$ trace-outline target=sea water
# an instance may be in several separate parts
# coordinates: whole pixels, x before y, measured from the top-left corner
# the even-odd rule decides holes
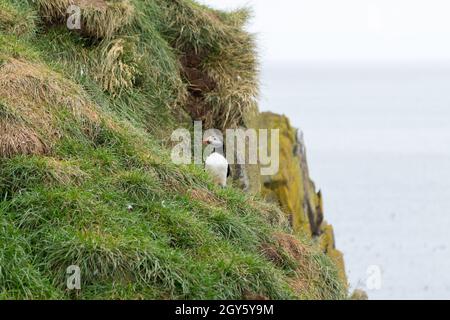
[[[272,64],[263,67],[261,109],[289,115],[293,125],[304,130],[311,176],[324,194],[326,220],[334,226],[337,246],[344,253],[347,273],[352,288],[366,289],[371,299],[450,299],[450,68],[436,66],[368,66],[287,66]]]

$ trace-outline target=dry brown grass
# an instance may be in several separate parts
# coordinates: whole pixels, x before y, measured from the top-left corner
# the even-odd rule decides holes
[[[315,298],[316,299],[321,299],[320,292],[314,292],[314,281],[318,281],[321,272],[319,269],[320,267],[314,259],[314,248],[304,244],[298,240],[295,236],[288,234],[279,232],[272,235],[273,242],[271,243],[264,244],[261,249],[263,255],[269,260],[279,267],[284,267],[288,265],[292,268],[291,276],[289,277],[288,282],[291,288],[299,297],[303,297],[307,299]],[[313,296],[304,296],[305,292],[313,293]]]
[[[186,108],[194,119],[203,121],[206,127],[214,127],[222,129],[246,125],[249,118],[258,110],[257,99],[259,92],[259,84],[257,78],[257,65],[256,56],[252,49],[253,41],[250,35],[235,38],[233,42],[223,47],[219,54],[212,55],[188,53],[183,56],[181,60],[184,76],[188,82],[191,96]]]
[[[206,70],[208,77],[212,79],[218,85],[215,89],[205,94],[205,100],[209,105],[216,106],[221,106],[212,108],[213,118],[221,120],[221,128],[225,128],[246,125],[248,120],[258,109],[257,102],[257,98],[259,94],[258,69],[257,55],[254,48],[255,46],[253,36],[242,32],[236,33],[229,37],[234,41],[225,42],[219,53],[211,55],[203,65],[204,70]]]
[[[64,107],[73,114],[80,116],[86,116],[92,121],[98,120],[98,115],[88,100],[85,94],[79,86],[57,73],[52,71],[45,66],[37,63],[33,63],[19,59],[11,58],[0,67],[0,91],[2,98],[14,105],[29,117],[35,117],[37,121],[44,116],[45,120],[49,120],[51,116],[49,112],[43,112],[41,104],[45,104],[52,108],[60,108]],[[25,109],[30,107],[32,110]]]
[[[166,7],[165,26],[171,44],[180,52],[184,78],[188,84],[191,95],[186,109],[194,119],[203,120],[205,127],[222,129],[247,125],[257,108],[256,99],[258,95],[258,65],[254,37],[242,28],[249,15],[246,10],[226,13],[220,12],[186,0],[155,0],[162,6]]]
[[[12,123],[5,119],[0,119],[0,157],[11,157],[15,155],[40,155],[48,152],[48,147],[33,130],[22,125]]]
[[[243,298],[244,300],[255,301],[266,301],[270,300],[269,298],[263,295],[259,294],[252,293],[248,291],[246,291],[245,293],[244,291]]]
[[[265,244],[262,249],[263,253],[266,257],[277,265],[281,266],[285,263],[286,256],[294,261],[298,261],[298,262],[306,260],[305,257],[308,253],[308,248],[302,244],[299,240],[292,235],[278,232],[278,233],[273,234],[273,244]]]
[[[129,0],[108,1],[102,0],[86,1],[88,0],[37,0],[41,14],[48,23],[53,24],[65,23],[68,16],[67,10],[71,4],[79,6],[82,12],[81,23],[81,32],[86,35],[97,39],[106,38],[110,38],[123,27],[130,24],[134,15],[134,8]]]
[[[78,166],[70,162],[48,157],[46,159],[47,173],[47,177],[48,183],[55,182],[62,185],[67,185],[71,184],[80,185],[90,176],[86,172],[82,171]]]
[[[76,4],[83,8],[93,8],[99,10],[106,10],[107,8],[107,4],[105,0],[75,0],[74,2],[78,3]]]
[[[188,190],[188,195],[190,199],[200,201],[207,204],[216,206],[225,204],[225,201],[220,199],[210,191],[205,189],[190,189],[192,190]]]
[[[0,2],[0,31],[4,31],[8,34],[13,34],[19,36],[25,36],[30,34],[34,31],[35,25],[35,17],[33,12],[27,10],[23,11],[19,11],[9,4],[8,3]]]
[[[135,50],[133,41],[123,38],[117,38],[103,44],[103,48],[101,50],[100,58],[98,62],[97,71],[94,77],[105,91],[107,91],[113,95],[119,95],[124,90],[132,88],[135,77],[138,72],[137,62],[139,58],[134,55]]]
[[[250,200],[248,203],[248,205],[261,214],[265,219],[267,221],[273,226],[283,229],[289,228],[289,221],[284,212],[280,209],[278,205],[276,205],[265,202]]]
[[[326,284],[333,287],[337,290],[341,290],[344,286],[337,278],[337,270],[330,262],[320,251],[321,250],[311,243],[301,241],[291,234],[277,232],[272,235],[272,242],[264,244],[261,248],[262,254],[276,265],[290,271],[288,282],[295,294],[303,299],[311,299],[315,300],[330,299],[331,297],[327,291],[323,289]]]
[[[8,112],[21,119],[19,123],[8,123],[6,117],[1,113],[3,123],[2,127],[4,132],[8,132],[8,143],[4,142],[4,155],[10,155],[14,153],[21,153],[28,154],[48,152],[52,144],[64,134],[59,121],[58,115],[62,113],[68,114],[83,123],[86,127],[86,131],[99,123],[100,117],[95,106],[90,103],[82,89],[71,81],[52,71],[43,65],[13,58],[9,58],[0,68],[0,95],[2,99],[2,103],[8,107]]]

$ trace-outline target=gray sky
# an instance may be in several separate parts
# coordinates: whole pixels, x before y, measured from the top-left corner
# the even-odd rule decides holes
[[[450,1],[446,0],[275,0],[196,0],[217,8],[230,9],[246,5],[254,8],[254,18],[248,29],[258,34],[260,51],[264,62],[279,61],[290,62],[294,61],[343,62],[390,62],[397,63],[401,61],[406,63],[425,62],[437,63],[450,61]]]

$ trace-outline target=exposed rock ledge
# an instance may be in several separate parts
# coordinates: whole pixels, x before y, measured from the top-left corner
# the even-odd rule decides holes
[[[302,131],[291,126],[289,119],[283,115],[266,112],[260,114],[257,121],[260,128],[280,129],[280,165],[280,170],[276,175],[260,177],[261,185],[261,193],[267,201],[279,204],[290,220],[294,230],[306,234],[321,247],[323,251],[333,259],[339,268],[341,278],[347,283],[343,255],[336,247],[333,227],[324,220],[324,211],[322,197],[322,192],[317,190],[315,185],[310,176],[308,166],[305,144]],[[255,179],[255,175],[250,173],[252,189],[259,189],[260,182]]]

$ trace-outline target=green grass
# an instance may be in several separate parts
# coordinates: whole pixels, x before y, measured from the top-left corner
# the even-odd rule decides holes
[[[17,82],[27,84],[21,92],[7,91],[0,97],[1,107],[19,117],[44,140],[49,142],[50,150],[45,154],[0,156],[0,299],[241,299],[255,294],[275,299],[317,298],[336,299],[345,298],[344,285],[338,282],[336,266],[306,239],[298,243],[308,249],[302,261],[294,261],[279,247],[285,263],[280,266],[265,255],[262,247],[275,244],[274,233],[292,233],[279,209],[232,188],[216,188],[200,166],[177,166],[171,163],[167,140],[175,126],[188,126],[183,108],[188,94],[186,81],[182,76],[179,59],[184,50],[201,49],[212,53],[203,66],[218,79],[227,79],[241,67],[239,60],[222,68],[213,60],[218,60],[223,49],[242,41],[247,45],[243,55],[253,54],[250,37],[239,31],[246,15],[244,11],[229,14],[213,11],[189,1],[133,0],[135,16],[125,27],[107,31],[108,37],[98,38],[102,33],[74,33],[55,23],[39,18],[40,7],[32,1],[0,0],[1,6],[12,12],[7,23],[0,19],[0,82],[3,70],[14,58],[24,62],[19,69],[36,68],[34,72],[25,76],[14,74]],[[249,85],[249,89],[240,95],[224,81],[220,88],[222,96],[214,106],[217,111],[222,107],[223,96],[231,104],[240,99],[249,99],[255,89],[255,72],[243,70],[240,74]],[[75,264],[81,268],[82,289],[78,292],[66,291],[66,268]],[[43,128],[41,119],[26,109],[37,106],[52,116],[49,128]],[[310,285],[300,295],[292,285],[292,278],[300,272]],[[124,40],[123,52],[107,63],[111,42]],[[26,20],[27,38],[11,32],[23,23],[22,16],[35,17]],[[122,74],[116,67],[122,64],[132,66],[130,77],[121,83]],[[73,110],[78,104],[95,113],[95,119]],[[105,79],[118,80],[118,86],[104,86]],[[181,24],[187,24],[181,35],[174,33]],[[232,61],[243,54],[230,52]],[[189,24],[186,13],[195,17]],[[220,114],[229,112],[226,105]]]
[[[31,36],[35,33],[36,29],[35,22],[37,18],[35,12],[28,6],[21,1],[15,0],[8,1],[4,0],[0,0],[0,29],[4,32],[27,38]]]

